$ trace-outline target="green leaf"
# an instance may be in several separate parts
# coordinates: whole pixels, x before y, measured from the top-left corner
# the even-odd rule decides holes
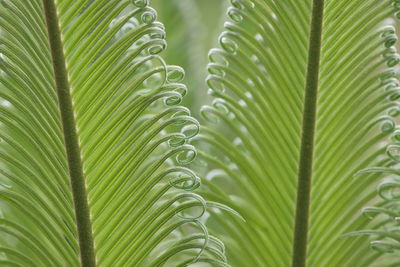
[[[397,176],[399,170],[392,168],[399,160],[398,131],[394,119],[399,115],[398,94],[399,85],[397,64],[400,58],[394,46],[397,39],[392,17],[400,8],[398,1],[318,0],[292,1],[256,0],[248,1],[232,0],[228,13],[230,20],[225,23],[225,29],[219,39],[220,47],[210,50],[207,82],[215,101],[201,109],[205,125],[193,144],[200,148],[197,165],[206,186],[202,195],[211,201],[216,201],[234,209],[243,216],[246,222],[222,211],[215,211],[209,220],[211,230],[222,234],[232,266],[291,266],[359,266],[387,266],[398,263],[398,243],[372,241],[371,246],[375,248],[381,246],[397,252],[394,256],[371,250],[365,237],[342,237],[345,234],[366,229],[374,230],[357,233],[364,235],[382,233],[386,225],[399,224],[388,218],[360,216],[363,206],[376,205],[375,209],[367,208],[366,212],[390,215],[398,212],[398,202],[393,203],[393,192],[389,192],[390,198],[379,199],[375,189],[384,171]],[[397,179],[379,186],[380,196],[399,187]]]
[[[202,218],[208,203],[193,191],[200,185],[200,178],[186,166],[196,157],[196,150],[187,142],[199,132],[199,123],[190,116],[189,110],[179,105],[187,90],[181,82],[185,74],[180,67],[167,65],[159,55],[166,47],[164,26],[156,20],[156,13],[145,0],[56,0],[2,0],[0,6],[0,266],[133,266],[187,265],[193,262],[208,262],[227,267],[223,244],[207,232]]]

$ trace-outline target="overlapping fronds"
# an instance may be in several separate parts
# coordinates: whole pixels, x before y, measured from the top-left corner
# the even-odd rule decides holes
[[[228,13],[231,20],[225,23],[225,30],[220,37],[220,48],[213,49],[209,55],[210,62],[208,84],[214,100],[212,105],[203,107],[202,113],[206,123],[195,143],[200,147],[198,164],[201,168],[204,181],[207,185],[204,195],[209,199],[230,205],[246,218],[246,223],[216,210],[209,220],[212,229],[225,233],[224,240],[227,246],[228,256],[234,266],[289,266],[292,261],[297,184],[300,155],[305,84],[307,71],[311,16],[313,1],[232,0]],[[342,237],[347,233],[366,228],[379,229],[383,220],[371,220],[366,216],[361,216],[361,210],[366,204],[387,205],[378,198],[375,189],[381,175],[373,172],[354,178],[356,173],[370,166],[390,167],[394,162],[384,155],[390,135],[395,143],[398,135],[394,120],[399,115],[398,96],[398,84],[396,66],[400,60],[394,45],[397,39],[394,30],[392,16],[398,9],[398,1],[326,0],[324,6],[321,55],[313,161],[309,226],[307,262],[310,266],[384,266],[395,261],[379,252],[370,249],[365,237]],[[393,160],[397,159],[398,147],[392,144],[388,150]],[[396,187],[395,183],[381,185],[381,190]],[[373,213],[384,209],[366,210]],[[383,244],[375,241],[374,247]],[[391,232],[392,239],[397,234]]]
[[[82,250],[82,234],[78,232],[80,220],[75,215],[81,207],[74,205],[74,198],[86,196],[92,233],[84,233],[93,237],[95,261],[97,266],[157,266],[164,265],[183,266],[198,261],[227,267],[223,244],[209,234],[201,219],[207,205],[203,198],[193,192],[200,184],[199,176],[185,166],[197,156],[194,147],[187,142],[199,132],[199,123],[190,116],[189,110],[179,105],[187,90],[181,82],[185,74],[180,67],[167,65],[158,54],[166,48],[164,26],[156,20],[156,13],[145,0],[59,0],[54,2],[47,0],[6,0],[0,2],[0,149],[1,161],[0,174],[0,264],[20,266],[80,266],[80,255],[91,254]],[[66,125],[61,119],[69,116],[70,121],[77,121],[74,130],[79,142],[75,148],[79,153],[86,192],[75,191],[67,166],[80,164],[71,161]],[[61,75],[66,75],[73,110],[71,114],[59,107]],[[56,49],[57,45],[61,45],[62,51]],[[58,62],[64,56],[66,62]]]

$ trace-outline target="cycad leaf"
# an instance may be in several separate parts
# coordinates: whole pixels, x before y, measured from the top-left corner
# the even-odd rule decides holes
[[[185,167],[196,155],[194,148],[186,142],[198,133],[199,123],[190,116],[188,109],[178,105],[187,88],[179,82],[184,78],[183,70],[176,66],[167,66],[159,54],[165,47],[163,24],[156,21],[156,14],[146,0],[130,1],[110,0],[42,0],[5,0],[0,2],[0,138],[1,172],[0,185],[0,264],[21,266],[149,266],[166,264],[179,265],[196,261],[213,262],[224,266],[226,261],[220,241],[209,235],[200,218],[208,204],[197,194],[190,192],[199,186],[200,181],[194,172]]]
[[[356,173],[368,167],[391,167],[394,161],[384,155],[390,135],[396,136],[394,117],[399,114],[399,107],[395,100],[399,97],[396,67],[399,57],[394,47],[396,38],[391,17],[399,7],[391,1],[325,0],[291,1],[257,0],[250,1],[232,0],[228,13],[230,17],[220,38],[220,48],[211,50],[208,84],[215,99],[212,105],[203,107],[202,114],[207,123],[196,142],[202,147],[198,164],[207,164],[202,173],[209,188],[203,193],[209,199],[223,203],[237,210],[245,219],[246,223],[235,217],[217,212],[210,218],[210,226],[224,233],[229,257],[234,266],[289,266],[293,260],[293,266],[368,266],[392,262],[390,258],[370,249],[365,238],[343,237],[346,233],[367,228],[378,229],[383,221],[371,220],[359,214],[363,206],[373,203],[383,205],[374,191],[381,174],[372,171],[355,178]],[[394,154],[399,152],[393,147]]]

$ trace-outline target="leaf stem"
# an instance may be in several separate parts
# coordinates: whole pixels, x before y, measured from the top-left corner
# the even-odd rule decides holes
[[[84,176],[83,171],[80,151],[71,95],[66,64],[61,37],[61,33],[54,0],[43,0],[44,11],[45,13],[54,71],[62,123],[67,155],[70,176],[76,216],[79,239],[81,263],[82,266],[89,267],[95,267],[96,265],[93,240],[92,229]]]
[[[298,185],[295,222],[295,226],[292,263],[292,267],[306,267],[309,212],[312,174],[314,143],[316,115],[317,111],[317,98],[319,83],[319,76],[320,60],[322,37],[323,13],[324,9],[324,0],[313,0],[313,5],[311,27],[309,45],[308,63],[306,76],[305,93],[301,147],[300,154],[298,178]]]

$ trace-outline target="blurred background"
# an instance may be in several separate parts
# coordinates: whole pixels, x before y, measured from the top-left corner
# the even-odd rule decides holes
[[[188,94],[184,99],[183,105],[190,108],[194,116],[199,118],[198,114],[200,107],[204,104],[209,103],[207,93],[207,87],[205,81],[207,74],[206,68],[208,61],[207,54],[210,49],[217,46],[218,36],[223,29],[223,24],[226,19],[225,11],[230,1],[222,0],[151,0],[151,6],[157,10],[158,18],[166,27],[166,38],[168,46],[162,55],[168,64],[177,65],[183,67],[186,73],[184,82],[189,88]]]

